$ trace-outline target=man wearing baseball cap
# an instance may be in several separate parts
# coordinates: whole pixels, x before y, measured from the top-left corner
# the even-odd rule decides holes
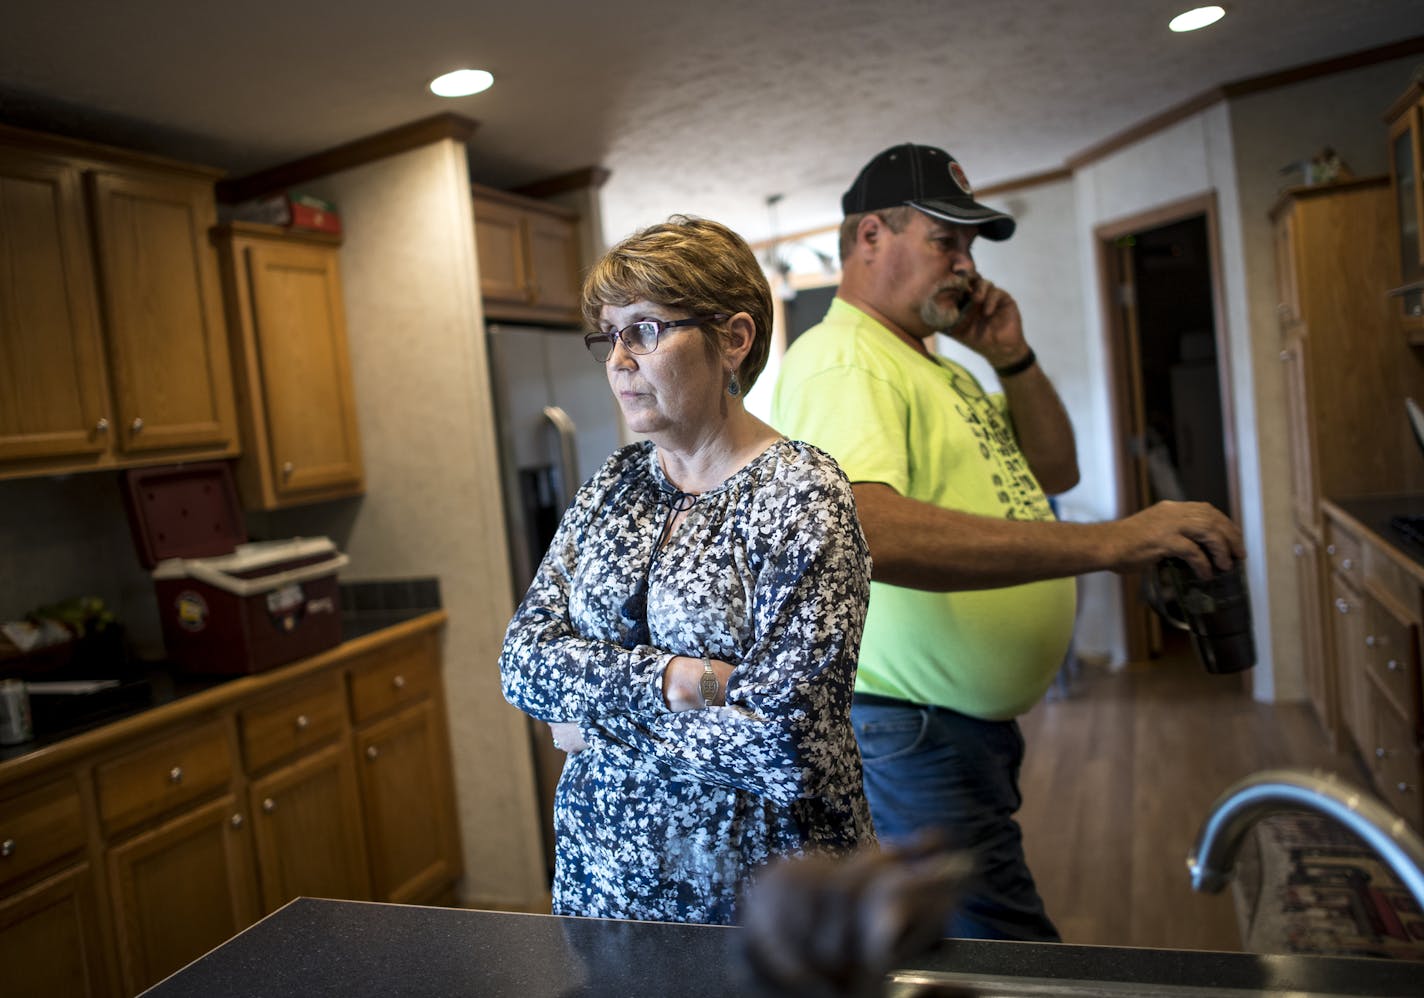
[[[1046,497],[1075,486],[1079,476],[1072,428],[1060,398],[1027,341],[1014,298],[978,273],[971,253],[975,239],[1006,240],[1016,232],[1013,217],[978,202],[959,162],[939,148],[906,143],[883,151],[864,167],[842,199],[842,282],[823,322],[798,337],[782,361],[771,420],[783,432],[829,451],[850,479],[873,560],[873,580],[852,709],[873,818],[880,838],[891,843],[932,827],[977,856],[978,874],[945,933],[951,936],[1045,941],[1059,939],[1028,870],[1015,814],[1024,743],[1015,718],[1032,707],[1052,683],[1072,635],[1076,574],[1102,570],[1131,571],[1166,557],[1183,558],[1203,577],[1245,555],[1240,530],[1207,503],[1160,503],[1120,521],[1086,524],[1056,522]],[[988,360],[1001,390],[990,395],[964,367],[934,353],[934,333],[945,333]]]

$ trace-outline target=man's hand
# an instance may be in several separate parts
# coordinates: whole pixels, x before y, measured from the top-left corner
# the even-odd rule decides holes
[[[554,747],[571,755],[576,754],[588,747],[577,724],[572,722],[550,722],[549,726],[552,734]]]
[[[1115,538],[1120,549],[1114,560],[1115,571],[1124,572],[1147,567],[1164,558],[1175,557],[1188,562],[1198,577],[1208,578],[1218,570],[1226,570],[1246,555],[1240,527],[1208,503],[1162,501],[1118,522]]]
[[[963,317],[948,333],[952,337],[983,357],[994,367],[1005,367],[1023,359],[1029,349],[1024,336],[1019,308],[1013,298],[1005,291],[976,274],[969,282],[970,295],[962,305]]]
[[[663,694],[668,707],[675,712],[702,708],[706,705],[703,700],[700,686],[704,671],[703,660],[699,657],[676,656],[669,663],[664,673]],[[718,696],[712,702],[712,706],[724,706],[727,684],[735,668],[726,662],[711,658],[710,664],[719,686]]]

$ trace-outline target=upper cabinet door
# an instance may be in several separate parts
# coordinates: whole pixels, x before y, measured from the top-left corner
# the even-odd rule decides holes
[[[492,200],[476,197],[474,201],[476,241],[482,297],[487,301],[528,304],[532,298],[528,262],[525,251],[524,212],[518,208]]]
[[[206,234],[216,220],[211,184],[180,178],[100,171],[90,175],[110,362],[117,413],[117,446],[127,454],[214,447],[236,452],[236,426],[226,337],[214,259]]]
[[[300,501],[304,496],[360,493],[363,470],[336,248],[256,239],[245,248],[255,352],[260,369],[261,412],[265,418],[268,471],[275,499]]]
[[[0,146],[0,461],[99,455],[109,448],[109,416],[103,354],[94,296],[79,170],[68,162]]]
[[[533,276],[533,301],[541,306],[576,314],[580,306],[580,272],[576,223],[566,218],[530,212],[527,221],[530,270]]]

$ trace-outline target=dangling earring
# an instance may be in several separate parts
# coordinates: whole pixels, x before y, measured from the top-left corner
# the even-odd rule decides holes
[[[726,390],[728,395],[734,398],[740,395],[742,390],[736,372],[732,370]]]

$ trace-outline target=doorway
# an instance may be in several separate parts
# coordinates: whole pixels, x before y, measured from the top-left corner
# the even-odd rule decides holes
[[[1162,499],[1208,501],[1239,521],[1235,439],[1230,390],[1228,340],[1222,305],[1215,195],[1209,193],[1095,229],[1113,384],[1113,425],[1117,427],[1115,458],[1120,515],[1128,516]],[[1140,576],[1123,576],[1122,599],[1129,662],[1144,662],[1163,652],[1162,625],[1144,597]]]

